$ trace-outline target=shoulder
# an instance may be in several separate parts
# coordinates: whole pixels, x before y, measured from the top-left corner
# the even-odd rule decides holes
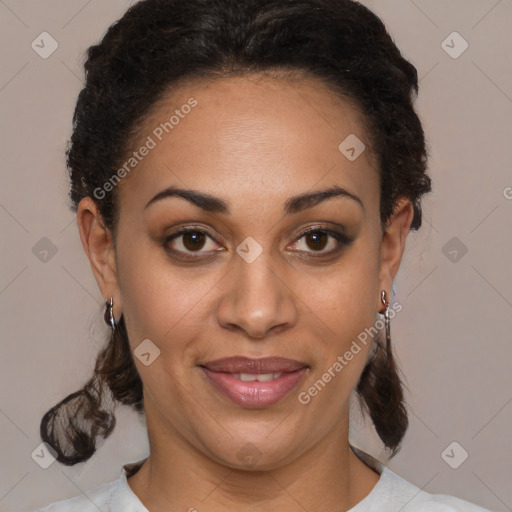
[[[382,474],[385,485],[383,490],[386,496],[394,505],[399,505],[396,509],[405,512],[493,512],[489,510],[470,502],[451,495],[429,493],[420,489],[420,488],[396,474],[387,467]],[[395,512],[395,507],[388,509]]]
[[[120,479],[100,485],[89,491],[85,492],[78,496],[53,503],[43,508],[39,509],[35,512],[98,512],[98,510],[105,512],[110,512],[110,506],[112,498],[118,488]]]
[[[418,508],[418,512],[493,512],[488,509],[482,507],[468,501],[450,495],[434,494],[422,505],[423,506]]]

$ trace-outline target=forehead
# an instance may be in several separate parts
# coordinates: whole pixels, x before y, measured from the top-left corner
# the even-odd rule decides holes
[[[265,196],[267,200],[274,198],[281,203],[286,198],[315,188],[315,184],[329,185],[338,184],[371,201],[378,188],[378,174],[364,128],[363,119],[357,107],[337,94],[318,80],[309,78],[293,79],[258,75],[193,81],[174,88],[157,103],[140,127],[138,140],[132,149],[136,151],[143,146],[152,147],[121,182],[118,192],[123,200],[146,202],[163,188],[172,185],[203,190],[211,194],[228,198]],[[344,140],[364,144],[366,148],[355,161],[346,157]]]

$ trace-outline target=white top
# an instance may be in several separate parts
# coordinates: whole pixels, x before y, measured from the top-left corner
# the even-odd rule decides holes
[[[427,493],[401,477],[379,462],[376,468],[381,477],[372,490],[366,497],[347,512],[493,512],[469,502],[449,495]],[[109,483],[100,485],[83,495],[53,503],[35,512],[149,512],[128,485],[127,478],[132,475],[131,470],[141,464],[146,459],[123,466],[120,478]]]

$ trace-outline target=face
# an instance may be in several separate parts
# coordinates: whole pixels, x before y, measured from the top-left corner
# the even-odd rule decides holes
[[[290,462],[319,443],[347,431],[349,399],[369,356],[371,338],[356,351],[353,343],[364,330],[374,325],[384,307],[380,301],[380,290],[389,291],[401,257],[412,210],[404,207],[383,239],[379,213],[379,177],[357,109],[316,81],[269,78],[256,80],[245,77],[194,83],[180,88],[161,102],[144,124],[142,136],[134,151],[145,144],[150,148],[115,189],[119,196],[119,220],[115,246],[92,244],[92,233],[103,233],[94,219],[97,211],[88,198],[79,207],[79,226],[99,285],[105,297],[114,296],[115,316],[124,315],[132,351],[150,354],[134,360],[144,385],[144,404],[151,443],[172,443],[198,452],[223,465],[246,468],[246,455],[258,458],[258,468],[269,469]],[[356,136],[368,147],[357,159],[350,159],[337,148],[351,134]],[[197,193],[193,197],[169,192],[170,188]],[[255,363],[239,357],[253,359],[286,358]],[[335,193],[306,196],[328,190]],[[236,359],[213,364],[221,358]],[[172,127],[164,124],[174,116]]]

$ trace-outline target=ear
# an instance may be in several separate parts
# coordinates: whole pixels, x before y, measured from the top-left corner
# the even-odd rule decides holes
[[[116,319],[120,317],[122,308],[121,297],[119,290],[116,267],[115,250],[110,231],[105,225],[95,202],[90,197],[86,197],[80,201],[77,211],[77,222],[81,241],[88,258],[96,280],[102,295],[107,303],[112,295],[114,302],[114,309],[113,314]]]
[[[403,198],[398,201],[393,214],[388,222],[386,230],[383,235],[381,243],[381,253],[380,274],[379,278],[380,284],[380,290],[385,290],[388,302],[390,300],[392,285],[399,268],[404,250],[407,237],[409,233],[414,214],[413,206],[409,199]],[[379,292],[378,303],[378,311],[384,312],[385,308],[382,303]]]

